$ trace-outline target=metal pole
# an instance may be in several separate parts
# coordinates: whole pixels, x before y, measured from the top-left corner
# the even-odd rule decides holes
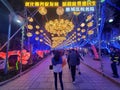
[[[101,1],[99,0],[98,5],[98,12],[97,25],[98,29],[97,27],[98,31],[98,35],[99,43],[99,57],[101,65],[101,71],[104,76],[103,62],[101,58],[101,34],[100,36],[101,32],[101,29],[100,29],[98,24],[100,16],[101,16],[101,9],[102,11],[101,6]]]
[[[12,16],[10,12],[9,17],[9,21],[8,34],[8,39],[7,43],[8,41],[7,46],[6,55],[5,66],[4,73],[7,74],[8,72],[8,54],[10,42],[9,37],[10,39],[11,29],[11,24]]]
[[[22,27],[26,25],[28,20],[25,21],[27,22],[24,22],[22,26],[9,38],[9,41],[20,31]],[[4,44],[1,48],[0,46],[0,51],[6,46],[8,42],[7,42],[5,43]],[[32,17],[39,11],[37,10],[30,16]],[[14,13],[11,14],[14,16]]]
[[[23,51],[22,53],[23,47],[24,35],[24,27],[23,25],[22,29],[21,33],[22,31],[21,43],[21,52],[20,52],[21,54],[20,57],[21,55],[20,60],[20,73],[22,73],[22,63]]]

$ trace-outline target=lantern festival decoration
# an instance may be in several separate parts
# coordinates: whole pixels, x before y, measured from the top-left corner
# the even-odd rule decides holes
[[[93,26],[93,22],[89,22],[87,25],[88,27],[92,27]]]
[[[28,26],[27,24],[27,28],[30,30],[34,29],[33,28],[33,26],[29,24]]]
[[[84,29],[82,29],[81,32],[83,33],[87,30]]]
[[[38,41],[39,39],[39,37],[35,37],[35,40]]]
[[[73,14],[77,16],[81,13],[78,11],[74,11]]]
[[[35,26],[37,30],[38,29],[41,27],[38,25]]]
[[[85,39],[87,37],[84,35],[82,35],[82,39]]]
[[[80,31],[80,28],[77,28],[77,31]]]
[[[33,18],[31,17],[29,17],[27,18],[29,22],[33,22]]]
[[[41,15],[46,15],[47,13],[47,9],[44,7],[39,7],[39,9],[38,10]]]
[[[51,20],[47,22],[46,21],[45,28],[48,32],[52,34],[56,34],[60,36],[61,35],[65,35],[73,30],[74,26],[73,22],[69,21],[70,20],[58,19],[54,19],[56,20]]]
[[[90,35],[94,34],[94,31],[93,30],[89,30],[88,33],[88,35]]]
[[[31,32],[27,32],[27,35],[28,37],[32,37],[33,36]]]
[[[85,25],[85,23],[83,23],[79,26],[84,27]]]
[[[87,17],[87,21],[91,20],[93,16],[92,15],[88,15]]]
[[[52,37],[52,48],[54,48],[58,46],[60,44],[65,40],[66,40],[66,37],[59,36],[57,37]]]
[[[35,34],[38,35],[41,33],[38,31],[36,31]]]
[[[57,15],[63,15],[64,13],[64,8],[62,7],[58,7],[56,10]]]

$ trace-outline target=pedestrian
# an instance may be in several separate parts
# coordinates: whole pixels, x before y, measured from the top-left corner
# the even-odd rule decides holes
[[[71,52],[71,50],[69,50],[67,56],[67,61],[69,69],[70,69],[69,58],[68,56]]]
[[[76,67],[78,71],[79,76],[81,74],[80,67],[80,63],[81,59],[83,62],[84,60],[81,56],[77,50],[76,49],[77,57],[77,66]]]
[[[118,60],[119,56],[118,58],[116,51],[115,53],[115,49],[111,48],[110,56],[111,62],[111,67],[113,74],[114,79],[115,78],[119,78],[117,67]]]
[[[58,90],[57,83],[57,75],[59,74],[60,85],[62,90],[64,90],[62,78],[62,65],[65,61],[62,60],[62,56],[59,54],[62,54],[58,51],[54,51],[54,57],[52,58],[52,62],[54,75],[54,80],[55,90]]]
[[[73,49],[72,49],[68,56],[70,68],[71,72],[72,79],[73,85],[75,82],[76,71],[77,59],[77,54],[75,50]]]

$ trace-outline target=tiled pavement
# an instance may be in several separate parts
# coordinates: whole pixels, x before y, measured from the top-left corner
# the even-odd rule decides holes
[[[114,76],[112,74],[111,63],[110,58],[106,56],[102,56],[101,59],[102,60],[96,60],[92,59],[95,57],[93,56],[87,55],[83,58],[85,59],[83,63],[94,70],[101,74],[104,74],[105,78],[106,77],[110,80],[114,82],[119,85],[120,85],[120,78],[115,78],[111,77]],[[118,73],[120,77],[120,64],[119,66],[117,65]]]
[[[35,68],[30,71],[22,76],[2,86],[0,86],[0,90],[54,90],[54,86],[53,81],[54,83],[53,76],[53,71],[48,68],[50,64],[50,58],[49,56],[46,60]],[[106,89],[111,90],[120,90],[120,87],[115,84],[101,75],[92,70],[83,64],[80,65],[82,66],[80,66],[82,74],[80,75],[77,74],[76,77],[76,84],[73,84],[71,79],[70,70],[69,71],[67,64],[63,69],[63,77],[64,87],[65,89],[63,90],[108,90]],[[60,87],[61,86],[59,86],[59,90],[61,90]],[[59,83],[57,84],[59,85]]]

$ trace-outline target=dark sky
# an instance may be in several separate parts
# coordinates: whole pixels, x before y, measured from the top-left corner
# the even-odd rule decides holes
[[[111,14],[111,13],[115,13],[112,15],[115,17],[115,21],[113,23],[109,24],[107,20],[105,24],[104,30],[104,32],[110,32],[111,28],[109,28],[108,27],[114,27],[120,29],[120,10],[116,9],[118,8],[113,7],[115,4],[116,6],[116,7],[120,8],[120,0],[106,0],[108,1],[112,1],[111,4],[113,5],[112,7],[108,2],[107,5],[108,3],[107,7],[111,10],[108,11],[107,9],[105,14],[106,14],[108,18]],[[6,37],[8,30],[8,18],[9,12],[5,6],[3,5],[1,1],[0,2],[0,36],[2,36],[0,39],[0,44],[2,40],[3,42],[3,39],[6,39]],[[24,0],[8,0],[8,1],[16,13],[22,13],[24,9]],[[58,18],[58,17],[55,12],[55,8],[50,9],[49,7],[47,17],[50,19],[54,18]],[[16,25],[13,21],[12,26],[12,32],[13,34],[16,30],[17,28],[18,30],[18,25]],[[41,19],[40,15],[36,14],[35,16],[36,16],[35,18],[39,20],[37,21],[41,21]],[[64,15],[67,16],[67,15],[68,14]],[[107,30],[106,28],[105,27],[107,27]]]

